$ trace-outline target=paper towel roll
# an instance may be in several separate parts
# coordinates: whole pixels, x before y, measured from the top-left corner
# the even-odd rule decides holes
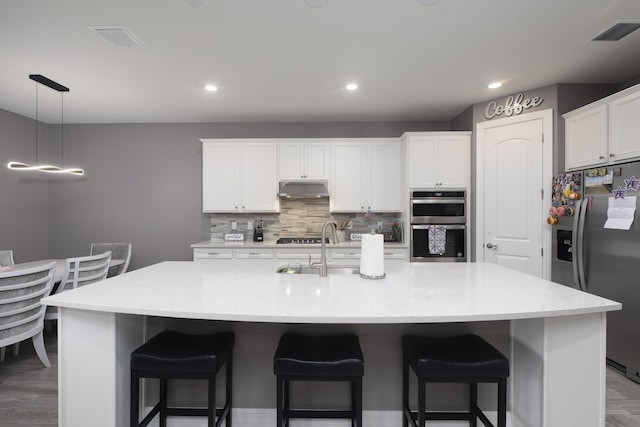
[[[360,274],[368,278],[380,278],[384,277],[384,255],[383,234],[362,234]]]

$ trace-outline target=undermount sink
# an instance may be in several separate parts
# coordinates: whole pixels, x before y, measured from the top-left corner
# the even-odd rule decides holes
[[[312,274],[319,275],[319,269],[307,266],[293,265],[284,265],[277,268],[276,272],[280,274]],[[327,267],[327,274],[359,274],[359,267],[355,266],[331,266],[331,265]]]

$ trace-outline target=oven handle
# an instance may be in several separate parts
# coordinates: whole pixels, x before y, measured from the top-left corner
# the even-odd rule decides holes
[[[411,229],[428,229],[430,225],[444,225],[446,229],[454,229],[452,230],[465,229],[467,225],[461,224],[443,224],[439,223],[437,224],[411,224]]]
[[[462,198],[458,199],[458,198],[454,199],[448,198],[430,198],[428,199],[411,199],[411,204],[442,204],[446,203],[451,204],[464,204],[467,202]]]

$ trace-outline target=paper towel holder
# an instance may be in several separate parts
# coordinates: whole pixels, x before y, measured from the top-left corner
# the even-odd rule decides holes
[[[360,272],[360,277],[366,279],[374,280],[383,279],[386,277],[386,273],[383,272],[381,275],[367,275]],[[370,234],[372,235],[376,235],[377,234],[374,229],[372,229]]]

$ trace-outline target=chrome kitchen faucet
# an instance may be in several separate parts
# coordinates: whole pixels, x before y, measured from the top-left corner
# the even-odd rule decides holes
[[[327,271],[326,244],[326,231],[327,227],[332,227],[332,235],[331,239],[333,244],[337,244],[339,241],[337,235],[337,227],[335,222],[331,221],[327,221],[324,225],[322,230],[321,247],[321,258],[320,263],[309,263],[310,267],[319,269],[319,277],[327,277]]]

